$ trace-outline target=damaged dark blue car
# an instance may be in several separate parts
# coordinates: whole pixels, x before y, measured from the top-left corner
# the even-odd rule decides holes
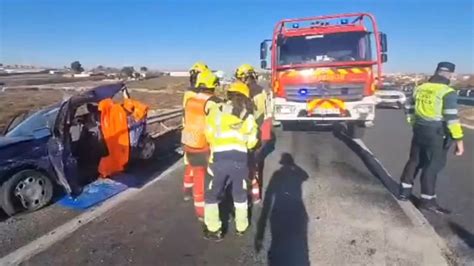
[[[10,216],[23,211],[34,211],[50,203],[56,192],[63,192],[73,195],[79,194],[84,184],[93,181],[97,176],[97,169],[101,158],[108,153],[100,128],[100,115],[97,104],[102,100],[113,97],[121,91],[125,97],[130,97],[124,83],[115,84],[100,86],[71,97],[61,103],[44,108],[40,110],[23,113],[13,118],[0,137],[0,206],[6,214]],[[146,150],[148,154],[140,155],[141,158],[147,159],[153,155],[154,147],[141,150]]]

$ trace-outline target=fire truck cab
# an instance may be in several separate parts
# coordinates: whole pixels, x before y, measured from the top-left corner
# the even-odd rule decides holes
[[[365,13],[357,13],[294,19],[287,19],[279,21],[275,26],[272,39],[263,41],[260,46],[261,69],[271,69],[271,84],[273,95],[273,119],[281,123],[284,130],[294,130],[298,128],[309,126],[330,126],[341,122],[347,126],[349,134],[353,137],[358,137],[363,134],[364,128],[374,126],[376,98],[374,94],[377,87],[377,83],[382,74],[382,63],[387,62],[387,38],[385,34],[378,31],[377,24],[373,15]],[[271,63],[268,68],[267,55],[271,54]]]

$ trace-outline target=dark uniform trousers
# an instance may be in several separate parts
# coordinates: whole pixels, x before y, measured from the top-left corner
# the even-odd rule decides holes
[[[413,138],[411,143],[410,156],[401,176],[401,183],[412,185],[420,169],[421,171],[421,195],[435,196],[435,186],[438,173],[443,169],[446,164],[447,158],[447,153],[452,142],[451,138],[446,133],[446,127],[441,123],[433,123],[433,125],[423,125],[415,124],[413,128]]]

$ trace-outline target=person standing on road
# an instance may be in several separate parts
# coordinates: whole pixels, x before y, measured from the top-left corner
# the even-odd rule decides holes
[[[222,101],[214,95],[215,88],[218,86],[218,79],[211,71],[204,71],[198,75],[196,82],[197,94],[186,101],[184,109],[184,119],[182,135],[182,141],[185,154],[184,158],[185,164],[184,185],[185,201],[191,198],[191,189],[194,200],[195,211],[198,219],[203,220],[204,214],[204,185],[209,156],[209,147],[205,135],[205,129],[206,115]]]
[[[205,63],[201,62],[197,62],[189,69],[190,79],[190,85],[184,93],[183,98],[183,102],[182,106],[184,110],[188,99],[194,97],[198,93],[198,89],[196,85],[196,81],[199,74],[206,71],[210,71],[208,67]],[[184,175],[183,186],[184,200],[187,201],[192,198],[192,190],[194,185],[192,175],[193,177],[192,168],[193,167],[189,167],[186,158],[186,153],[184,150],[185,156],[184,154],[185,171]],[[182,122],[184,126],[184,118]]]
[[[455,147],[455,155],[460,156],[464,153],[463,132],[458,115],[457,102],[457,95],[454,89],[449,86],[450,80],[455,69],[455,64],[448,62],[440,62],[438,65],[434,75],[427,82],[415,88],[412,99],[407,104],[407,117],[408,121],[413,127],[413,137],[411,146],[409,159],[404,169],[401,177],[400,196],[400,200],[408,200],[411,194],[413,183],[419,169],[421,169],[421,201],[420,208],[447,215],[450,211],[439,206],[436,200],[435,186],[438,173],[443,169],[446,163],[448,151],[454,139]]]
[[[251,152],[249,156],[250,176],[252,189],[251,190],[252,200],[254,204],[260,202],[262,195],[263,175],[263,165],[264,161],[263,154],[263,149],[268,141],[271,139],[271,129],[272,123],[269,114],[267,105],[268,99],[267,91],[261,86],[257,84],[257,75],[253,66],[249,64],[243,64],[236,69],[235,74],[235,78],[248,86],[250,90],[250,97],[254,105],[254,114],[259,130],[259,139],[258,148],[255,152]]]
[[[208,182],[205,199],[205,226],[204,237],[209,240],[213,240],[218,241],[222,239],[222,233],[221,229],[222,225],[219,212],[219,203],[228,185],[232,185],[232,197],[234,202],[235,212],[236,233],[240,235],[244,234],[249,225],[248,216],[247,185],[247,179],[249,174],[248,165],[248,151],[254,148],[258,142],[257,135],[257,126],[253,114],[253,108],[249,96],[250,92],[248,86],[240,82],[236,82],[231,84],[227,92],[228,100],[217,108],[213,108],[207,118],[206,137],[210,145],[211,153],[210,164],[208,169],[209,177],[206,183]]]

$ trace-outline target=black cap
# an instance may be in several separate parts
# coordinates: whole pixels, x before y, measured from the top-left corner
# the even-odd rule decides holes
[[[443,71],[453,73],[455,70],[455,64],[454,64],[450,62],[439,62],[437,66],[436,71]]]

